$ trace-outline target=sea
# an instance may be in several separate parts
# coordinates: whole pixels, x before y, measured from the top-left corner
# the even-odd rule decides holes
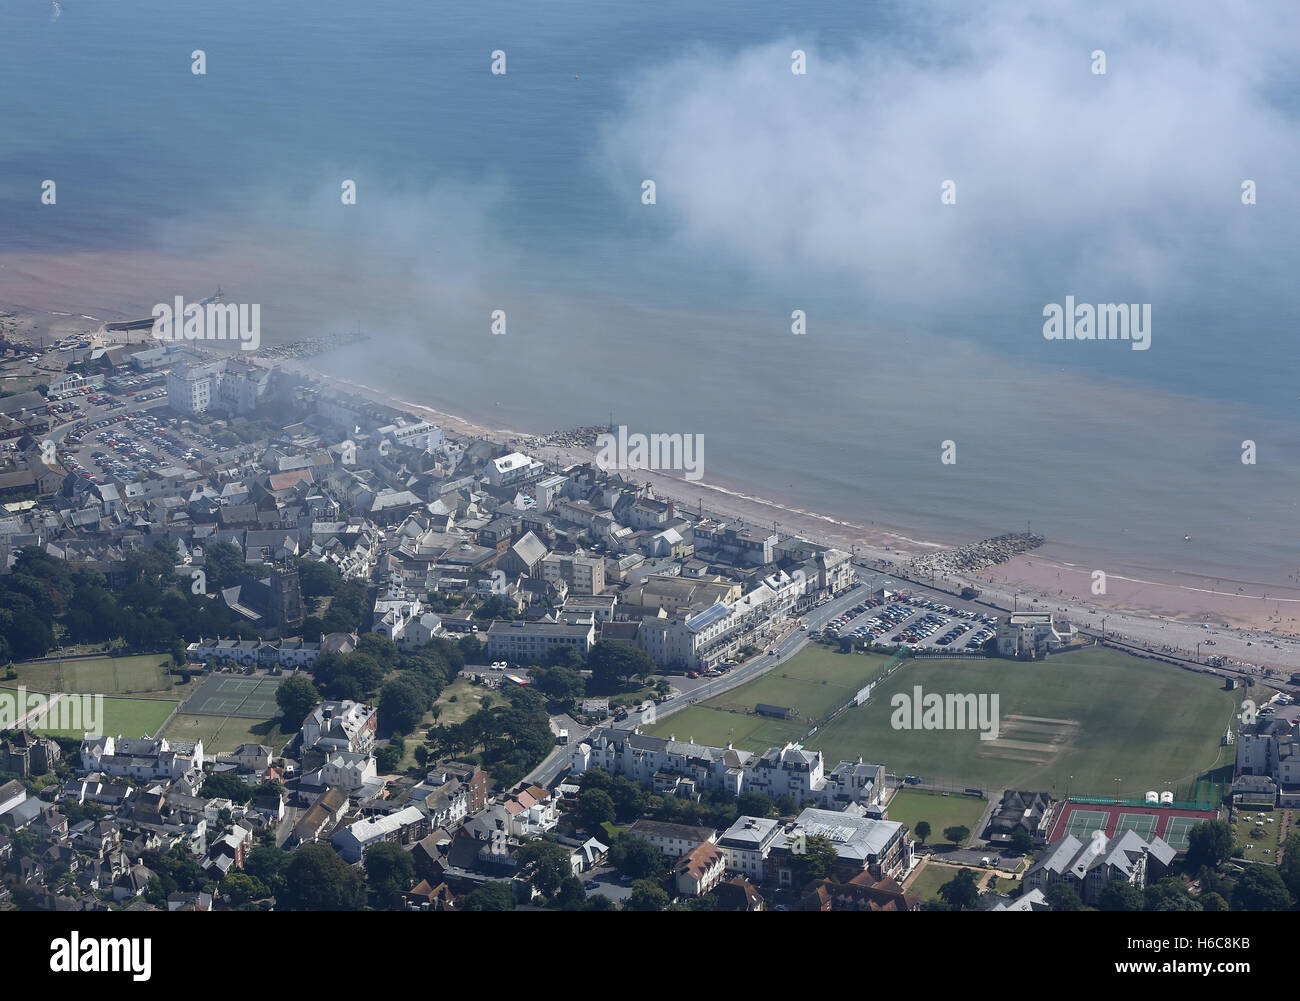
[[[1224,32],[1217,13],[1070,3],[1033,14],[1002,4],[737,0],[634,2],[343,2],[7,0],[0,24],[0,305],[115,319],[147,315],[153,303],[223,291],[228,301],[261,303],[264,342],[363,330],[369,339],[318,360],[327,371],[490,425],[534,432],[613,422],[634,431],[702,435],[705,481],[793,507],[948,544],[1031,528],[1062,558],[1115,573],[1173,579],[1187,573],[1269,584],[1300,583],[1295,274],[1300,189],[1294,15],[1282,6]],[[1151,342],[1046,339],[1044,309],[1073,302],[1150,304]],[[44,181],[56,182],[56,203],[42,202]]]

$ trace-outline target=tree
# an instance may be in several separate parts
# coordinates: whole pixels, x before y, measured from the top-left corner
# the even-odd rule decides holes
[[[562,879],[556,892],[552,898],[553,905],[562,910],[569,911],[581,910],[585,909],[587,902],[586,890],[582,881],[573,875],[569,875]]]
[[[930,822],[922,820],[916,824],[915,834],[917,839],[923,844],[930,835],[932,830]]]
[[[379,771],[386,773],[396,771],[405,753],[405,744],[401,737],[392,737],[389,742],[375,751],[376,766]]]
[[[790,864],[795,882],[800,885],[826,878],[830,873],[838,858],[834,845],[827,837],[820,835],[811,835],[803,837],[802,852],[791,851]]]
[[[1117,880],[1111,882],[1101,893],[1098,900],[1098,908],[1103,911],[1121,911],[1130,912],[1141,911],[1145,909],[1145,898],[1142,890],[1136,886],[1127,882]]]
[[[1013,852],[1019,854],[1026,854],[1032,850],[1034,843],[1033,836],[1022,828],[1017,828],[1012,834],[1010,841],[1010,847]]]
[[[558,665],[537,670],[531,673],[533,683],[539,691],[558,702],[571,703],[582,697],[585,690],[585,680],[578,670],[562,665]],[[572,649],[570,645],[565,644],[551,649]]]
[[[1278,871],[1293,898],[1300,900],[1300,831],[1294,831],[1286,837],[1282,850],[1282,858]]]
[[[1276,911],[1289,910],[1292,905],[1292,899],[1278,871],[1270,866],[1257,864],[1248,866],[1238,879],[1232,895],[1231,906],[1233,911]]]
[[[661,850],[646,839],[624,833],[617,838],[610,851],[610,862],[623,874],[636,879],[648,878],[660,875],[666,869],[667,863]]]
[[[1084,906],[1077,892],[1066,883],[1059,882],[1052,884],[1045,890],[1044,895],[1052,911],[1080,911]]]
[[[254,795],[253,789],[233,773],[213,773],[206,777],[199,792],[205,799],[222,798],[228,799],[235,803],[242,804],[248,803]]]
[[[754,790],[741,792],[736,801],[737,809],[740,815],[764,818],[769,817],[774,811],[774,805],[771,799],[764,793]]]
[[[300,726],[319,700],[319,694],[316,688],[306,676],[301,674],[294,674],[280,683],[276,691],[276,701],[286,723],[293,728]]]
[[[608,790],[615,806],[616,819],[620,821],[632,821],[641,816],[646,810],[647,800],[645,789],[638,783],[632,781],[623,776],[617,776]]]
[[[1198,911],[1202,909],[1200,901],[1191,895],[1189,888],[1182,880],[1176,877],[1168,877],[1149,885],[1144,890],[1145,911]]]
[[[979,892],[974,871],[964,868],[957,871],[953,878],[941,886],[938,892],[940,898],[954,910],[975,910],[978,905]]]
[[[284,901],[287,910],[356,910],[363,903],[363,885],[360,877],[331,847],[321,844],[310,844],[302,847],[295,853],[286,870]]]
[[[253,900],[260,900],[270,896],[270,891],[264,883],[255,877],[243,872],[234,871],[227,874],[220,884],[221,892],[229,896],[231,903],[237,907]]]
[[[489,882],[473,890],[460,901],[459,909],[463,911],[501,911],[514,910],[516,905],[514,894],[510,884],[503,882]]]
[[[616,811],[614,802],[610,794],[600,789],[585,789],[580,792],[578,799],[578,813],[584,825],[590,830],[594,830],[604,823],[611,822],[615,819]]]
[[[366,848],[364,855],[366,881],[377,905],[388,910],[397,906],[403,893],[410,889],[414,881],[415,870],[412,854],[396,842],[381,842]]]
[[[241,575],[246,574],[246,562],[243,554],[234,544],[227,542],[217,542],[207,546],[204,557],[204,568],[206,576],[206,585],[208,593],[237,584]]]
[[[265,885],[271,894],[278,897],[284,892],[286,871],[292,859],[289,853],[275,846],[257,846],[245,856],[244,873],[258,880]]]
[[[1217,892],[1210,892],[1200,894],[1200,900],[1203,911],[1209,912],[1216,911],[1228,911],[1230,908],[1227,900]]]
[[[298,565],[300,588],[304,597],[321,597],[331,595],[341,578],[338,570],[331,563],[309,559],[300,559]]]
[[[534,888],[549,897],[555,894],[565,879],[573,874],[570,852],[556,842],[540,839],[536,839],[521,847],[519,854],[520,861],[524,863],[535,863],[535,868],[531,881]]]
[[[426,694],[406,676],[400,675],[384,685],[380,695],[379,706],[381,717],[393,732],[406,733],[415,729],[431,701]]]
[[[553,644],[548,651],[544,663],[547,668],[563,667],[575,672],[580,671],[584,666],[584,660],[582,654],[575,645],[566,643]]]
[[[643,879],[632,882],[631,893],[625,905],[625,909],[636,911],[659,911],[668,906],[669,900],[668,894],[653,880]]]
[[[970,836],[970,829],[963,825],[955,825],[944,829],[944,836],[947,841],[955,845],[960,845]]]
[[[655,672],[655,664],[646,653],[624,643],[612,640],[600,640],[588,651],[587,666],[592,672],[592,682],[599,691],[617,691],[630,681],[647,678]]]
[[[1194,870],[1204,866],[1216,868],[1232,856],[1233,848],[1233,830],[1228,823],[1215,820],[1197,823],[1190,831],[1186,862],[1189,868]]]

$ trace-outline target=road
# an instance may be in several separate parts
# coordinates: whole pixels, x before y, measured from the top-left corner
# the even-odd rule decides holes
[[[759,677],[795,656],[808,642],[808,633],[819,631],[832,619],[843,614],[869,595],[866,586],[852,588],[827,603],[809,610],[803,615],[808,627],[806,631],[793,627],[774,643],[767,644],[776,651],[771,656],[765,652],[732,670],[722,677],[708,682],[694,689],[687,696],[680,696],[657,707],[657,720],[661,720],[687,707],[735,688]]]
[[[854,587],[826,603],[809,610],[802,615],[808,626],[808,631],[799,630],[794,623],[781,638],[767,645],[776,650],[774,655],[763,653],[729,672],[721,678],[709,680],[686,695],[679,696],[656,707],[656,719],[661,720],[686,707],[751,681],[792,658],[808,641],[808,632],[821,630],[826,623],[844,613],[867,596],[867,587]],[[549,787],[569,766],[569,747],[557,746],[547,756],[523,781]],[[580,725],[565,714],[551,717],[551,730],[557,733],[560,728],[568,730],[570,745],[584,738],[592,729]]]

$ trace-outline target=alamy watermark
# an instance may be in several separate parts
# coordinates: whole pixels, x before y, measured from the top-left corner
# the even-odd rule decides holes
[[[1150,346],[1152,330],[1151,304],[1075,304],[1074,296],[1066,296],[1065,304],[1050,303],[1043,307],[1042,315],[1047,318],[1043,326],[1043,337],[1049,340],[1130,340],[1132,350],[1147,350]]]
[[[160,303],[154,306],[151,314],[154,318],[152,332],[155,339],[172,341],[223,340],[238,340],[242,350],[256,350],[260,345],[260,304],[243,304],[211,302],[186,304],[182,296],[176,296],[173,303]]]
[[[980,740],[996,740],[1000,732],[998,694],[923,693],[921,686],[916,685],[911,694],[900,692],[891,697],[891,726],[896,730],[980,730]]]
[[[683,472],[686,480],[699,480],[703,474],[703,455],[704,443],[702,434],[646,434],[638,432],[629,434],[625,425],[619,425],[616,433],[604,432],[595,439],[598,451],[594,462],[604,471],[623,471],[639,469],[676,471]]]
[[[58,693],[51,695],[28,691],[22,684],[14,690],[0,691],[0,730],[51,730],[80,732],[94,736],[101,735],[104,696],[87,694],[73,695]]]

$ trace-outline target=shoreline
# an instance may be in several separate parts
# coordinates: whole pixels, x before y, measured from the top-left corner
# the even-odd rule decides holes
[[[1300,589],[1169,570],[1170,575],[1188,578],[1186,582],[1154,580],[1123,574],[1108,575],[1105,594],[1091,594],[1092,572],[1067,559],[1049,541],[1042,547],[976,573],[936,573],[932,579],[940,588],[956,591],[966,582],[982,590],[982,600],[1012,608],[1058,611],[1081,629],[1116,636],[1158,652],[1176,653],[1199,658],[1222,656],[1233,662],[1284,669],[1300,667]],[[637,468],[628,474],[652,486],[658,498],[670,499],[686,510],[697,510],[702,497],[705,511],[756,526],[779,525],[781,530],[853,553],[859,562],[892,563],[895,569],[921,580],[924,574],[907,569],[911,559],[965,544],[920,538],[900,527],[875,522],[864,525],[759,496],[726,482],[695,481],[658,471]],[[379,389],[329,374],[307,361],[289,366],[303,374],[426,419],[435,419],[448,431],[532,451],[539,460],[565,465],[593,461],[595,448],[535,444],[545,434],[489,425],[424,403],[391,397]],[[1230,594],[1214,582],[1243,588]]]

